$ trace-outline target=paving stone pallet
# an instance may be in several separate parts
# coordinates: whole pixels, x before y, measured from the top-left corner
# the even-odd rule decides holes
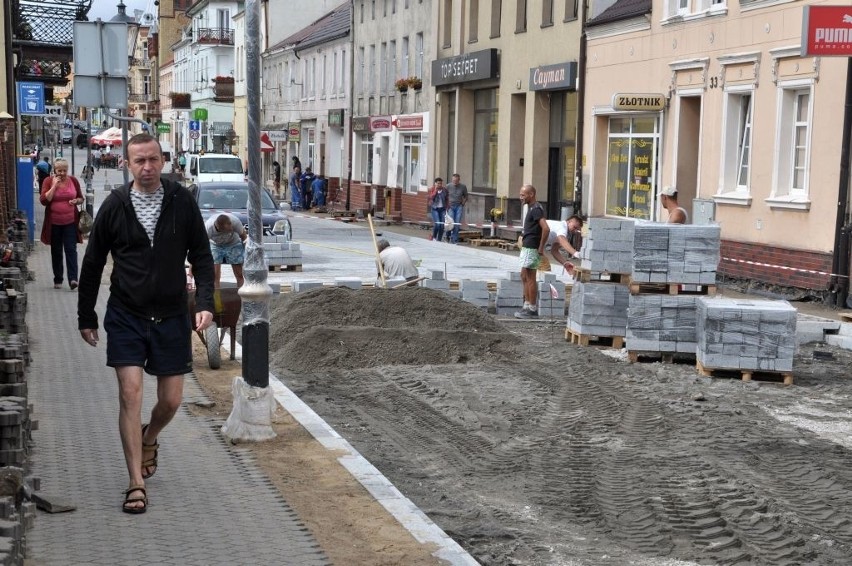
[[[696,368],[699,374],[706,377],[710,377],[723,378],[721,377],[735,378],[740,377],[742,381],[747,382],[754,380],[758,380],[764,382],[777,382],[780,378],[780,383],[786,386],[794,384],[794,375],[792,372],[772,371],[764,371],[728,368],[708,368],[702,365],[701,361],[696,361]]]
[[[573,279],[582,283],[595,282],[605,282],[623,284],[629,284],[631,280],[629,274],[623,273],[619,273],[599,272],[581,267],[575,267],[573,270]]]
[[[669,364],[677,363],[694,364],[696,361],[695,353],[681,352],[676,353],[672,352],[646,351],[628,350],[628,359],[629,363],[658,362]]]
[[[566,328],[565,333],[565,340],[573,344],[577,344],[583,346],[599,346],[617,349],[622,349],[624,346],[624,337],[620,336],[599,336],[582,334],[574,332],[570,328]]]
[[[293,264],[289,265],[268,265],[269,271],[276,272],[290,271],[301,272],[303,267],[302,264]]]
[[[506,241],[501,239],[495,238],[477,238],[470,240],[470,244],[476,247],[486,246],[491,247],[499,246],[502,243]]]
[[[717,289],[715,285],[700,285],[673,283],[644,283],[630,282],[629,285],[631,295],[650,294],[685,295],[710,296],[715,295]]]

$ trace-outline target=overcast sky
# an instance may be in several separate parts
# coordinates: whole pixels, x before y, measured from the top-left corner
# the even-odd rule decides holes
[[[107,21],[116,15],[119,0],[93,0],[91,9],[88,14],[89,21],[94,21],[98,18]],[[124,0],[124,3],[127,8],[127,14],[133,16],[134,9],[147,10],[156,16],[155,7],[152,0]]]

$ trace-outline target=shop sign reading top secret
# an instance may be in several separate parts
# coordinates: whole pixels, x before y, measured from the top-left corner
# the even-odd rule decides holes
[[[433,86],[438,86],[487,79],[497,78],[499,73],[498,56],[497,49],[493,48],[462,55],[432,61],[432,69],[431,76]]]
[[[615,93],[612,99],[612,106],[615,110],[624,111],[660,111],[665,108],[667,101],[665,95],[658,93]]]

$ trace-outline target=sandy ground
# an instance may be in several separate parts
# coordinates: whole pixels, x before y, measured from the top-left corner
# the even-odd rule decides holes
[[[592,564],[849,564],[852,560],[852,445],[850,352],[824,347],[803,347],[795,363],[796,386],[697,376],[692,364],[627,363],[619,353],[565,343],[561,328],[543,324],[501,323],[461,300],[420,288],[390,291],[325,289],[280,298],[272,310],[269,368],[483,565]],[[361,487],[336,466],[287,415],[276,424],[280,437],[272,443],[248,447],[337,564],[417,564],[435,561],[373,503]],[[212,411],[227,417],[230,380],[239,369],[234,364],[217,371],[199,371],[199,380],[219,403]]]

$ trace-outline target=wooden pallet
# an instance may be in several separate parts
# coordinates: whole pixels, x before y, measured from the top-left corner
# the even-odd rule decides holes
[[[291,264],[289,265],[269,265],[269,271],[274,272],[280,272],[289,271],[302,272],[302,264]]]
[[[344,217],[349,218],[353,218],[357,215],[356,211],[337,210],[333,210],[329,212],[330,216],[334,218],[340,218]]]
[[[500,249],[508,251],[516,251],[519,249],[517,243],[513,242],[503,241],[497,244]]]
[[[707,368],[702,365],[700,361],[696,361],[696,368],[699,374],[706,377],[740,377],[742,381],[746,382],[754,379],[762,381],[773,381],[778,382],[779,378],[785,387],[794,383],[794,376],[792,372],[744,369],[736,368]]]
[[[616,349],[621,349],[624,345],[624,337],[618,336],[599,336],[580,334],[568,328],[565,331],[565,340],[573,344],[577,344],[583,346],[599,346],[608,347]]]
[[[596,272],[583,268],[575,266],[573,270],[573,280],[585,283],[592,282],[609,282],[623,284],[629,284],[631,281],[629,274],[612,273],[602,272]]]
[[[852,312],[843,312],[838,314],[841,321],[842,322],[852,322]]]
[[[482,239],[482,232],[479,230],[460,230],[458,234],[458,239],[460,242],[465,241],[463,242],[469,241],[475,239]]]
[[[700,285],[695,289],[696,285],[692,284],[664,283],[643,283],[631,282],[629,285],[631,295],[650,294],[686,295],[711,296],[716,294],[716,285]],[[683,289],[684,286],[689,287],[689,289]]]
[[[630,363],[647,362],[658,362],[670,364],[677,363],[693,363],[695,360],[695,354],[687,353],[659,352],[647,351],[628,350],[628,360]]]
[[[497,246],[505,240],[494,238],[477,238],[470,240],[470,244],[476,247],[484,246],[491,247]]]

